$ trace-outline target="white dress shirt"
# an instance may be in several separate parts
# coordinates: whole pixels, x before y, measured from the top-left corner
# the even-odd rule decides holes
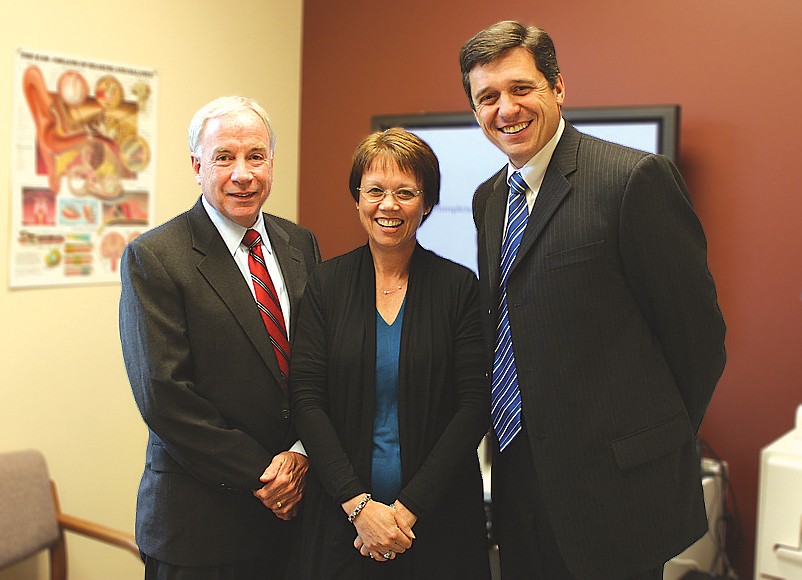
[[[562,117],[555,134],[544,147],[529,160],[525,165],[520,168],[513,167],[512,163],[508,163],[507,172],[507,183],[514,172],[519,171],[527,185],[526,197],[528,209],[530,215],[547,169],[557,145],[564,131],[565,125],[565,121]],[[506,231],[507,221],[507,217],[505,216],[504,230]]]
[[[289,337],[290,306],[289,297],[278,262],[272,249],[272,245],[265,229],[263,212],[259,212],[257,222],[250,228],[245,228],[229,220],[202,197],[202,202],[210,218],[218,231],[240,270],[240,271],[256,301],[256,297],[248,264],[249,250],[241,243],[247,229],[255,229],[261,237],[262,250],[266,266],[278,296],[288,335]]]

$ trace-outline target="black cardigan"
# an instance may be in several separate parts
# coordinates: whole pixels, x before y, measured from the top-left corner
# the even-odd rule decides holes
[[[480,325],[477,278],[467,269],[417,246],[412,258],[403,319],[399,364],[399,429],[403,486],[398,499],[418,517],[414,547],[395,561],[410,564],[414,552],[424,563],[449,544],[466,556],[480,547],[478,564],[475,555],[468,556],[472,569],[466,577],[482,577],[487,558],[481,478],[475,449],[489,424],[489,390]],[[332,518],[346,522],[340,504],[370,489],[371,459],[374,408],[375,340],[376,315],[374,266],[369,247],[365,246],[322,264],[310,278],[300,309],[292,347],[291,382],[292,415],[312,466],[302,522],[309,545],[304,558],[313,558],[325,552],[313,539],[340,529],[347,555],[362,559],[351,545],[356,534],[350,523],[343,527],[325,520]],[[428,577],[434,562],[429,562],[426,574],[415,573],[408,577]]]

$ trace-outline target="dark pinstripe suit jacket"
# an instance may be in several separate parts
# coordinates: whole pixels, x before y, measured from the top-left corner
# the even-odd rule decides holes
[[[578,577],[626,576],[664,563],[702,535],[706,529],[700,470],[693,439],[724,366],[724,325],[706,260],[706,241],[680,174],[669,160],[588,137],[567,124],[544,178],[508,281],[509,315],[530,447],[538,473],[540,490],[566,562]],[[500,251],[507,191],[505,168],[478,188],[472,204],[479,242],[479,264],[486,339],[492,346],[497,316]]]
[[[136,402],[149,430],[146,463],[138,495],[136,534],[140,549],[153,558],[178,565],[195,566],[231,563],[275,552],[278,562],[285,559],[289,528],[250,494],[262,485],[258,479],[275,454],[288,449],[295,437],[289,421],[289,402],[280,382],[279,368],[266,330],[245,280],[199,199],[192,209],[133,240],[126,249],[121,264],[120,330],[125,364]],[[316,239],[309,231],[286,220],[265,214],[265,225],[287,286],[291,307],[291,335],[307,276],[320,259]]]

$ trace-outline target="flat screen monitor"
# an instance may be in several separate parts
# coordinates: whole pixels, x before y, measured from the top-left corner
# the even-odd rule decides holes
[[[372,120],[373,130],[382,130],[392,127],[402,127],[418,135],[431,146],[439,159],[441,171],[441,191],[440,202],[418,232],[418,239],[423,246],[441,255],[464,265],[478,273],[475,229],[472,216],[471,201],[476,187],[495,173],[507,162],[506,158],[483,134],[471,112],[375,116]],[[563,116],[581,132],[648,152],[661,154],[676,162],[678,147],[679,117],[680,109],[677,105],[603,108],[563,108]]]

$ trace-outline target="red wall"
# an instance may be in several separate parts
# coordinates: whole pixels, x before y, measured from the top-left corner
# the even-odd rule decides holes
[[[458,48],[476,31],[498,20],[515,19],[545,27],[554,38],[567,90],[567,107],[677,103],[682,107],[680,164],[709,239],[710,266],[718,285],[721,306],[728,324],[728,365],[702,427],[702,435],[729,464],[744,539],[739,544],[731,535],[728,550],[742,579],[752,577],[759,455],[761,448],[792,427],[794,410],[802,401],[802,126],[802,4],[797,0],[653,0],[619,0],[595,3],[571,0],[561,2],[448,0],[411,0],[395,2],[304,0],[300,190],[300,222],[316,231],[325,257],[331,257],[365,242],[347,186],[352,150],[369,131],[373,114],[468,111],[458,69]]]

